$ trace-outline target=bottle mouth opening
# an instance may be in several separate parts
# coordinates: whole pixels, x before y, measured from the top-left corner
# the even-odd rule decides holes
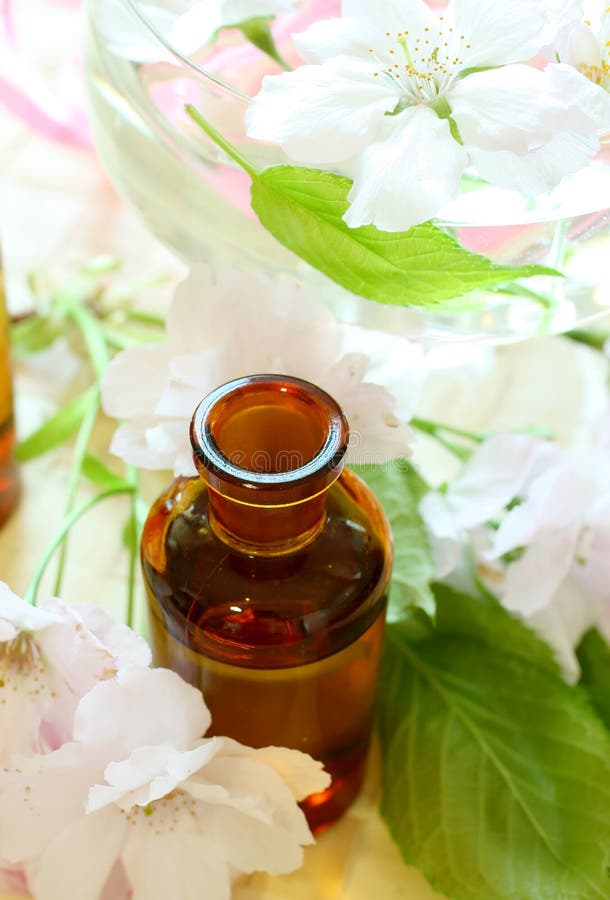
[[[213,487],[213,479],[251,489],[269,487],[295,487],[327,475],[333,480],[340,473],[349,438],[349,427],[340,407],[328,394],[305,380],[274,375],[256,375],[234,380],[220,387],[205,398],[195,412],[191,426],[191,440],[196,466]]]

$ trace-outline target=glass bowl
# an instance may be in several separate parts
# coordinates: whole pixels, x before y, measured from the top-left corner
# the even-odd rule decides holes
[[[295,277],[314,290],[343,319],[429,342],[468,341],[493,344],[566,331],[607,313],[610,306],[610,140],[587,169],[565,179],[555,191],[532,200],[466,176],[461,196],[436,220],[465,246],[506,265],[538,263],[561,269],[566,278],[539,277],[522,282],[524,289],[516,293],[477,291],[435,308],[398,308],[355,297],[284,248],[261,226],[249,207],[249,178],[208,139],[183,110],[191,102],[259,167],[286,162],[279,148],[249,140],[245,133],[244,116],[249,97],[258,91],[264,73],[280,71],[270,59],[243,41],[239,32],[225,30],[214,48],[204,47],[187,56],[171,43],[175,19],[193,5],[193,0],[160,0],[146,4],[133,0],[88,0],[86,43],[86,74],[93,135],[102,160],[122,196],[140,213],[154,234],[187,262],[204,260]],[[287,59],[295,59],[289,35],[307,27],[306,12],[278,17],[274,27],[276,39]]]

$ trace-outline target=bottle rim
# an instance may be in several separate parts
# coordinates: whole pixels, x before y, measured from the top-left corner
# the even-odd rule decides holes
[[[322,480],[324,490],[340,475],[349,440],[349,424],[338,403],[327,393],[315,385],[302,379],[274,374],[257,374],[232,380],[220,386],[205,397],[195,410],[191,423],[190,436],[195,462],[199,471],[206,477],[211,487],[218,487],[218,482],[231,484],[250,491],[261,489],[288,490]],[[282,471],[258,471],[238,464],[227,455],[217,441],[214,432],[214,415],[221,407],[230,405],[232,397],[242,398],[244,389],[252,389],[253,396],[268,393],[270,400],[275,399],[279,408],[283,397],[294,407],[295,397],[305,406],[314,404],[320,417],[320,446],[313,456],[302,464]]]

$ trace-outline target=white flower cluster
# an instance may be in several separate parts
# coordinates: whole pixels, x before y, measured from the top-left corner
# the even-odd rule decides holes
[[[507,609],[521,616],[553,647],[567,677],[572,681],[579,672],[574,650],[584,633],[594,625],[610,635],[610,430],[605,426],[595,441],[585,448],[565,449],[552,442],[522,435],[500,434],[485,441],[470,458],[460,475],[442,490],[427,493],[419,507],[429,532],[436,563],[436,576],[468,590],[476,578],[498,597]]]
[[[385,231],[401,231],[437,215],[459,192],[462,175],[469,166],[491,183],[533,195],[553,189],[565,175],[581,170],[600,149],[598,131],[610,128],[610,96],[605,92],[610,71],[607,14],[599,12],[594,23],[585,17],[581,0],[453,0],[436,11],[422,0],[393,0],[384,4],[365,0],[342,0],[342,16],[316,22],[294,41],[306,64],[291,72],[266,77],[247,114],[248,134],[255,139],[275,142],[296,162],[333,170],[353,178],[345,220],[351,228],[372,224]]]
[[[96,608],[68,608],[56,599],[34,609],[0,583],[0,888],[44,900],[197,900],[204,884],[208,900],[228,900],[233,879],[242,873],[265,870],[273,874],[289,872],[301,866],[303,847],[313,840],[297,801],[328,786],[329,778],[320,765],[298,751],[272,747],[252,750],[224,737],[203,738],[211,718],[200,693],[171,671],[150,668],[150,650],[143,640]]]
[[[196,407],[207,393],[231,379],[259,373],[289,375],[311,381],[331,394],[342,407],[350,424],[351,437],[348,462],[377,463],[408,455],[413,436],[409,425],[423,375],[423,349],[400,337],[341,323],[318,300],[293,281],[270,279],[227,268],[215,270],[198,264],[177,291],[167,321],[167,342],[136,346],[119,354],[106,369],[103,385],[103,403],[106,414],[126,421],[116,431],[110,450],[134,466],[152,469],[173,469],[176,475],[196,475],[189,440],[189,422]]]

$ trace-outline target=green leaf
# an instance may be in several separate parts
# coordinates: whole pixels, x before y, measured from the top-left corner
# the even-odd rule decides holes
[[[97,402],[98,388],[93,386],[75,398],[17,446],[16,457],[20,462],[26,462],[36,458],[61,445],[75,434],[90,406]]]
[[[610,728],[610,648],[598,630],[592,629],[583,638],[577,650],[577,655],[581,668],[581,684],[587,692],[595,709],[608,728]]]
[[[515,268],[496,265],[486,257],[469,251],[450,235],[428,222],[399,233],[383,232],[373,226],[350,229],[343,220],[348,204],[347,197],[352,185],[350,179],[322,170],[290,166],[275,166],[260,172],[191,105],[186,105],[186,111],[205,133],[246,171],[252,179],[251,203],[263,226],[282,244],[308,263],[351,292],[382,303],[403,306],[428,306],[461,296],[476,289],[489,288],[515,279],[541,275],[561,276],[556,270],[532,265]]]
[[[438,633],[453,636],[461,634],[468,638],[473,638],[484,643],[492,650],[500,643],[505,643],[510,649],[511,655],[518,657],[530,665],[535,665],[553,674],[560,676],[561,670],[550,646],[520,621],[507,613],[493,595],[486,592],[477,597],[462,594],[443,584],[433,584],[434,595],[437,601],[436,628]]]
[[[124,486],[128,488],[128,484],[124,479],[117,475],[98,457],[88,453],[84,457],[81,470],[83,475],[94,484],[104,489],[108,488]]]
[[[456,900],[590,900],[610,897],[610,736],[578,688],[568,686],[546,666],[527,630],[498,606],[441,590],[437,593],[438,627],[413,639],[408,621],[389,624],[379,700],[384,763],[382,812],[407,862],[419,867],[434,886]],[[534,660],[526,659],[534,645]]]
[[[434,568],[426,530],[418,511],[419,502],[428,489],[426,485],[412,465],[405,460],[397,460],[385,465],[373,466],[355,466],[351,467],[373,490],[381,502],[392,529],[394,540],[394,561],[388,611],[388,619],[400,618],[406,608],[416,605],[430,612],[434,612],[434,599],[429,586],[434,577]]]
[[[383,232],[372,226],[350,229],[342,219],[348,208],[347,196],[352,184],[349,179],[319,170],[287,166],[266,169],[252,180],[252,207],[263,224],[279,242],[351,292],[379,302],[404,306],[426,306],[460,296],[478,288],[490,287],[518,278],[557,273],[539,266],[508,267],[495,265],[487,257],[467,251],[452,237],[429,222],[400,233]]]

